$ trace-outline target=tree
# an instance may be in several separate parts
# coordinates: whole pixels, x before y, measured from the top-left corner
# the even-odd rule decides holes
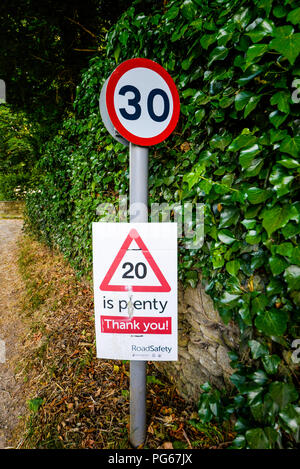
[[[45,115],[60,112],[64,108],[72,105],[81,70],[88,65],[89,58],[96,54],[102,54],[104,39],[108,29],[130,2],[125,0],[107,1],[87,0],[83,2],[79,0],[54,0],[50,2],[41,2],[37,0],[13,0],[9,2],[0,3],[0,76],[7,83],[7,101],[25,110],[34,111],[39,120]]]
[[[38,133],[36,126],[31,123],[22,112],[13,112],[9,106],[1,104],[0,109],[0,199],[12,199],[23,195],[24,191],[32,185],[37,175],[35,168],[37,153],[38,141],[36,137]]]

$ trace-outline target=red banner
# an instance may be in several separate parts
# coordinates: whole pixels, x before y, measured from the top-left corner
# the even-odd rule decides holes
[[[122,316],[101,316],[101,332],[104,333],[136,334],[171,334],[171,317],[135,317],[129,318]]]

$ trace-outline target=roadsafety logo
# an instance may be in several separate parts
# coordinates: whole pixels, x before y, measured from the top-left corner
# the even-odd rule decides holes
[[[6,103],[6,85],[4,81],[5,80],[0,79],[0,104],[5,103]]]
[[[291,359],[294,364],[299,364],[300,362],[300,339],[295,339],[292,343],[292,348],[295,349],[296,349],[292,354]]]

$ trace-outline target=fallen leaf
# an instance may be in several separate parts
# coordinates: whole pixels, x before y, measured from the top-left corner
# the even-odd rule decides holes
[[[161,449],[173,449],[173,445],[172,442],[165,442],[161,445]]]

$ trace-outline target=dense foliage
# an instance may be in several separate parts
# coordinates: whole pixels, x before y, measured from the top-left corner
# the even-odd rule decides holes
[[[37,137],[39,133],[38,126],[32,124],[23,112],[14,112],[8,105],[0,104],[0,200],[11,200],[22,196],[25,191],[35,187],[39,174],[35,167],[38,155],[38,151],[39,141]]]
[[[83,2],[79,0],[55,0],[44,2],[37,0],[12,0],[0,3],[0,78],[4,79],[7,85],[7,101],[11,104],[16,105],[33,113],[40,119],[45,117],[49,121],[51,113],[57,116],[72,104],[81,69],[87,65],[89,58],[103,49],[103,43],[107,30],[116,20],[120,14],[130,2],[126,0],[87,0]]]
[[[143,15],[140,2],[134,2],[107,35],[107,58],[93,58],[77,91],[76,114],[67,119],[56,137],[47,145],[41,163],[45,179],[39,190],[27,199],[27,225],[49,243],[58,245],[81,274],[91,275],[91,222],[99,220],[95,212],[99,203],[108,202],[117,204],[119,193],[126,194],[128,190],[128,150],[111,138],[101,123],[98,107],[98,98],[102,84],[118,63],[133,57],[147,57],[163,65],[173,77],[180,91],[182,115],[178,127],[171,137],[150,151],[150,202],[200,202],[205,204],[205,241],[201,250],[186,250],[181,239],[179,265],[181,281],[196,286],[200,269],[208,292],[212,296],[224,322],[237,321],[241,332],[240,353],[232,352],[232,363],[236,370],[231,379],[237,393],[231,398],[205,386],[200,402],[200,417],[207,420],[228,418],[235,413],[237,435],[234,447],[266,448],[292,446],[299,438],[300,408],[295,384],[299,383],[293,342],[299,334],[300,272],[300,250],[298,245],[300,204],[297,198],[299,187],[299,154],[300,142],[296,83],[300,73],[298,58],[300,50],[300,11],[295,0],[214,0],[176,0],[155,5]]]

